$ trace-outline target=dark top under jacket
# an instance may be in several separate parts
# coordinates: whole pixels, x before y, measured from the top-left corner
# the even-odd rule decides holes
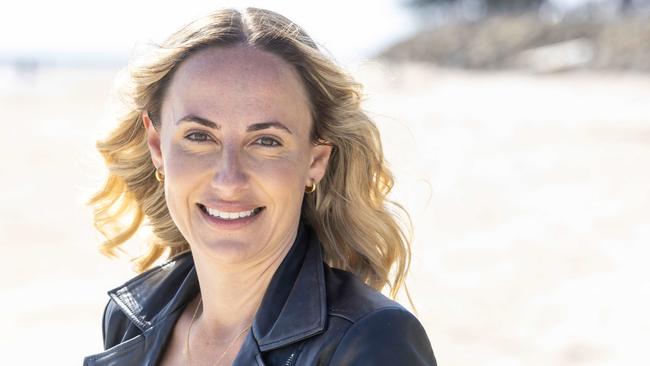
[[[301,365],[362,365],[437,365],[425,331],[419,321],[400,305],[364,284],[349,272],[331,268],[323,262],[320,244],[313,229],[301,222],[295,242],[273,276],[253,323],[233,364],[237,366],[272,365],[284,366]],[[178,255],[161,265],[140,274],[119,287],[108,292],[110,298],[104,311],[102,326],[105,352],[85,357],[83,365],[145,365],[154,366],[160,361],[175,324],[186,305],[200,290],[191,252]]]

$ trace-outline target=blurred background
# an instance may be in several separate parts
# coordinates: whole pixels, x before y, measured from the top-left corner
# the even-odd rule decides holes
[[[108,291],[133,276],[127,255],[114,261],[99,255],[100,235],[94,231],[86,200],[101,185],[106,172],[93,144],[113,127],[110,98],[116,74],[153,42],[159,42],[185,23],[219,6],[258,6],[275,10],[300,24],[337,61],[365,85],[366,109],[383,132],[386,156],[397,178],[392,198],[403,203],[411,213],[415,230],[414,253],[409,288],[440,365],[602,365],[649,364],[646,348],[650,335],[650,290],[648,265],[650,234],[650,0],[401,0],[304,2],[292,1],[190,1],[167,5],[152,1],[79,2],[70,0],[50,1],[3,2],[0,13],[0,153],[3,171],[0,181],[0,244],[7,259],[0,268],[2,364],[57,365],[81,364],[84,356],[102,351],[101,317]],[[146,232],[133,239],[126,253],[136,255],[146,239]]]

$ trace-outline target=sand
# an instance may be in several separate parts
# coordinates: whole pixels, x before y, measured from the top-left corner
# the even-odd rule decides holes
[[[461,73],[414,64],[400,65],[369,63],[352,72],[366,85],[366,109],[377,121],[384,136],[385,154],[397,177],[393,197],[409,208],[415,227],[414,258],[408,285],[440,365],[611,365],[648,363],[644,347],[650,337],[650,291],[648,266],[644,263],[650,254],[650,188],[650,76],[628,74],[581,74],[533,75],[514,73]],[[101,313],[107,299],[106,292],[132,276],[128,259],[110,260],[97,253],[100,236],[93,230],[90,211],[83,203],[100,184],[105,172],[93,147],[95,139],[112,123],[106,117],[106,101],[115,70],[99,69],[37,69],[36,73],[18,73],[9,67],[0,69],[0,110],[4,119],[0,142],[3,170],[0,186],[0,241],[7,259],[0,269],[3,331],[0,339],[6,364],[80,364],[83,356],[101,351]],[[137,237],[131,248],[135,251],[145,238]]]

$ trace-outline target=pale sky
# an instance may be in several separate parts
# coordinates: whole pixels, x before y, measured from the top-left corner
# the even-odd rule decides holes
[[[415,30],[414,17],[395,0],[356,1],[352,0],[298,1],[281,0],[275,1],[222,1],[188,0],[180,2],[166,2],[147,0],[80,1],[70,0],[44,1],[25,0],[6,3],[0,9],[0,54],[39,54],[43,53],[86,54],[110,54],[126,56],[132,53],[135,45],[149,40],[160,41],[184,24],[218,7],[227,6],[243,7],[248,6],[262,7],[279,12],[301,25],[317,42],[325,46],[340,62],[347,63],[357,62],[393,41],[404,37]]]

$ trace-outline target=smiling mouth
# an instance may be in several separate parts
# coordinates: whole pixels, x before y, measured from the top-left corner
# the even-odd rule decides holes
[[[266,207],[258,207],[251,210],[246,211],[234,212],[228,212],[220,211],[215,209],[209,208],[201,204],[197,204],[202,211],[208,215],[222,220],[227,220],[232,221],[240,219],[252,217],[260,213]]]

